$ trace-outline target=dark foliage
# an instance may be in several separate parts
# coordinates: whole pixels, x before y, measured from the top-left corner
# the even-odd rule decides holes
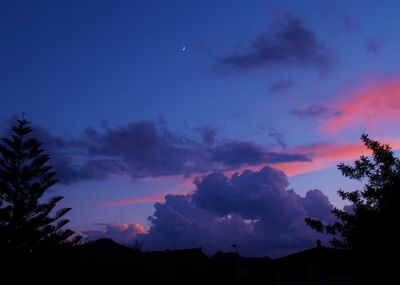
[[[398,250],[398,243],[395,231],[399,223],[396,215],[400,200],[399,194],[400,182],[400,160],[394,156],[390,146],[371,139],[365,133],[360,137],[367,148],[372,151],[372,157],[362,156],[356,160],[352,166],[339,163],[338,168],[344,176],[364,183],[363,189],[347,192],[339,189],[338,195],[351,203],[351,210],[347,211],[336,208],[332,211],[338,220],[331,224],[324,224],[319,220],[308,217],[305,222],[312,228],[318,231],[333,235],[332,244],[338,248],[352,249],[364,271],[379,272],[381,276],[382,270],[386,270],[387,260],[391,260],[391,255],[395,256]]]
[[[3,253],[9,253],[14,256],[41,253],[62,245],[64,246],[76,243],[80,237],[72,238],[74,231],[62,228],[70,221],[62,217],[72,208],[63,208],[55,211],[56,204],[64,197],[54,196],[45,201],[46,191],[58,181],[54,179],[55,173],[48,164],[49,157],[42,148],[40,141],[32,137],[32,131],[27,120],[21,118],[16,126],[12,127],[10,136],[2,138],[0,145],[0,248]]]

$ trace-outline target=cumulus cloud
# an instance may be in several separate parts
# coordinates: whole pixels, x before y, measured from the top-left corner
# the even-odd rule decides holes
[[[88,127],[81,135],[74,138],[66,138],[53,135],[41,127],[33,125],[34,135],[40,139],[51,158],[50,162],[54,167],[57,173],[57,179],[64,184],[75,183],[84,180],[99,180],[104,179],[111,175],[127,175],[133,178],[168,176],[178,175],[187,176],[200,173],[207,173],[217,170],[233,170],[246,165],[250,165],[292,161],[309,161],[307,155],[288,154],[281,151],[276,151],[269,147],[245,141],[216,140],[217,129],[206,125],[196,130],[202,135],[200,140],[177,134],[169,130],[164,122],[146,121],[138,121],[120,127],[96,129]],[[13,119],[12,124],[16,123]]]
[[[231,244],[235,243],[243,255],[263,256],[265,255],[276,256],[313,246],[316,240],[325,238],[310,229],[305,225],[304,218],[309,215],[328,221],[333,220],[329,214],[332,207],[327,197],[318,190],[313,190],[307,193],[305,197],[301,197],[292,190],[288,189],[288,180],[284,173],[270,167],[266,167],[258,171],[245,171],[241,174],[236,174],[229,178],[220,173],[212,173],[197,182],[196,189],[192,194],[184,195],[167,195],[164,203],[155,203],[155,213],[149,218],[151,225],[149,232],[145,237],[145,248],[150,249],[180,248],[202,246],[205,251],[211,254],[217,250],[229,250]]]
[[[307,192],[305,197],[303,200],[303,206],[306,211],[310,216],[314,217],[318,217],[318,218],[323,220],[328,221],[332,219],[330,211],[327,211],[328,208],[329,210],[332,206],[327,196],[324,195],[320,190],[316,189]]]
[[[292,113],[299,118],[304,119],[326,119],[341,115],[340,114],[340,112],[335,110],[332,108],[324,105],[318,104],[313,104],[304,108],[296,108],[292,110]]]
[[[119,243],[127,245],[132,245],[134,241],[142,235],[145,234],[145,230],[143,226],[137,223],[129,224],[108,224],[105,223],[96,225],[102,228],[98,230],[88,230],[82,232],[90,241],[105,237],[110,238]]]
[[[302,18],[288,13],[276,16],[270,28],[264,33],[259,36],[252,42],[252,46],[250,51],[246,52],[237,53],[221,58],[217,63],[218,68],[225,70],[247,71],[265,67],[278,66],[290,66],[295,65],[308,66],[314,68],[320,73],[325,73],[331,70],[334,65],[334,53],[323,42],[318,39],[314,31],[308,28]]]

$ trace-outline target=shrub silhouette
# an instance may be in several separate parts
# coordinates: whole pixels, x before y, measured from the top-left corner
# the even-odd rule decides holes
[[[72,208],[63,208],[58,210],[53,214],[56,204],[64,197],[58,196],[50,198],[47,202],[43,202],[46,191],[58,181],[54,179],[56,173],[52,171],[52,167],[47,164],[49,157],[41,147],[40,141],[31,135],[32,131],[27,120],[21,118],[16,125],[12,127],[10,137],[4,137],[0,145],[0,248],[3,252],[14,254],[27,254],[43,252],[56,246],[73,244],[79,241],[79,236],[72,239],[74,232],[68,229],[61,229],[70,221],[62,218]]]

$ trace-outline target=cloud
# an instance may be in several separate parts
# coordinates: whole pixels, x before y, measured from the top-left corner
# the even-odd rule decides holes
[[[34,131],[33,136],[37,137],[42,143],[47,153],[50,153],[50,162],[57,174],[56,178],[65,184],[74,183],[83,180],[89,180],[102,179],[104,172],[122,172],[123,166],[114,161],[114,163],[110,163],[110,161],[105,159],[91,157],[87,155],[86,150],[82,146],[81,140],[68,139],[51,134],[41,127],[35,125],[31,125]]]
[[[320,73],[325,73],[331,70],[334,65],[334,53],[324,43],[319,40],[314,32],[308,28],[302,18],[287,13],[282,15],[276,16],[271,26],[267,31],[256,38],[252,43],[251,51],[238,53],[233,54],[219,59],[216,66],[221,70],[248,71],[265,67],[280,66],[307,66],[315,69]]]
[[[334,117],[340,115],[340,112],[333,109],[327,106],[318,104],[313,104],[305,108],[297,108],[292,110],[292,113],[299,118],[304,119],[326,119]]]
[[[273,167],[283,171],[288,175],[296,175],[314,171],[334,166],[341,162],[350,161],[358,158],[363,155],[369,156],[372,152],[364,146],[361,141],[351,143],[323,143],[311,144],[292,148],[290,151],[310,157],[310,162],[291,162],[275,163],[271,164]],[[390,145],[395,150],[400,148],[400,140],[387,140],[384,139],[380,142]]]
[[[290,151],[306,155],[312,159],[308,162],[296,162],[278,163],[272,164],[273,167],[283,171],[288,175],[296,175],[310,172],[334,166],[341,162],[353,160],[362,155],[369,155],[370,153],[361,142],[355,142],[353,143],[320,143],[301,146],[294,148]]]
[[[340,162],[354,159],[363,154],[369,154],[361,142],[335,144],[313,144],[287,148],[280,132],[267,133],[270,137],[276,140],[271,146],[260,145],[250,141],[226,140],[215,140],[211,146],[209,142],[178,135],[170,131],[163,122],[141,121],[114,128],[104,128],[100,130],[88,127],[83,134],[75,138],[66,138],[52,135],[42,128],[34,126],[34,135],[42,141],[45,149],[50,155],[50,163],[57,173],[57,179],[63,184],[76,183],[85,180],[102,180],[112,175],[121,175],[128,176],[134,179],[149,177],[191,177],[220,171],[228,175],[248,169],[258,171],[267,164],[285,172],[288,175],[296,175],[333,166]],[[114,201],[111,206],[118,206],[136,203],[149,203],[157,201],[162,201],[162,197],[134,197],[126,200]],[[400,148],[400,142],[396,140],[382,140],[396,149]],[[329,119],[323,124],[334,123],[330,122],[343,115],[339,115]],[[392,108],[394,103],[387,107]]]
[[[301,161],[299,160],[293,160],[285,162],[274,162],[268,164],[271,166],[282,171],[289,176],[297,175],[325,169],[331,167],[336,167],[337,164],[341,162],[351,161],[356,159],[363,155],[370,155],[371,153],[362,143],[360,140],[355,142],[341,143],[320,143],[310,144],[284,149],[287,155],[293,154],[308,158],[308,160]],[[246,169],[250,169],[253,171],[259,171],[264,167],[263,163],[258,165],[248,166],[238,168],[233,171],[226,171],[225,174],[233,175],[234,172],[242,172]],[[392,140],[382,139],[381,142],[390,145],[395,150],[400,149],[400,140],[396,139]]]
[[[201,157],[203,145],[195,141],[184,136],[178,136],[169,131],[162,123],[158,123],[151,121],[143,121],[133,123],[114,129],[109,129],[104,132],[100,132],[92,128],[86,129],[83,143],[85,148],[92,157],[106,157],[119,161],[126,169],[125,173],[135,178],[153,176],[165,176],[179,174],[188,174],[199,171],[204,171],[205,165],[204,157]]]
[[[334,134],[345,130],[357,128],[372,129],[379,126],[383,123],[388,124],[394,123],[400,119],[400,81],[397,79],[387,79],[382,81],[370,84],[368,83],[354,91],[349,92],[336,102],[329,106],[333,109],[338,110],[340,114],[329,119],[322,124],[322,130],[326,133]]]
[[[90,240],[95,240],[101,238],[106,238],[104,237],[110,238],[119,243],[127,245],[132,245],[134,241],[142,235],[146,233],[145,229],[142,225],[137,223],[129,224],[113,224],[102,223],[96,225],[99,226],[103,229],[97,230],[89,230],[81,232]]]
[[[367,52],[375,56],[377,56],[380,54],[383,44],[383,40],[379,40],[371,38],[367,38]]]
[[[285,162],[292,161],[309,161],[310,159],[306,155],[302,155],[285,153],[279,153],[271,151],[260,145],[250,142],[243,142],[232,141],[223,143],[215,147],[212,152],[211,160],[215,162],[222,163],[224,168],[237,168],[244,165],[257,165],[265,163]]]
[[[118,127],[97,129],[89,127],[80,135],[72,138],[67,138],[53,135],[37,125],[32,125],[34,131],[33,135],[42,141],[44,148],[50,155],[50,163],[57,173],[57,179],[64,184],[76,183],[83,180],[100,180],[105,179],[111,175],[126,175],[133,178],[173,176],[186,176],[209,173],[218,170],[224,171],[246,166],[279,162],[296,161],[308,161],[305,155],[287,154],[270,147],[256,144],[252,142],[228,140],[217,140],[217,129],[209,126],[203,126],[196,129],[201,134],[201,140],[177,134],[167,128],[165,122],[159,121],[139,121]],[[12,124],[16,123],[13,119]]]
[[[270,87],[269,86],[268,92],[272,94],[274,94],[282,92],[287,90],[290,89],[295,86],[295,82],[292,80],[288,80],[283,79],[275,81]]]
[[[231,244],[236,243],[242,255],[271,256],[276,256],[313,246],[316,239],[323,238],[305,225],[304,218],[309,215],[329,221],[333,218],[329,214],[332,207],[327,197],[318,190],[311,190],[305,197],[301,197],[292,190],[287,190],[288,184],[286,174],[270,167],[266,167],[257,172],[248,170],[240,174],[234,175],[230,178],[220,173],[213,173],[198,181],[196,190],[193,194],[183,195],[167,195],[164,203],[155,203],[155,213],[149,219],[151,226],[149,232],[144,238],[146,249],[166,249],[202,246],[206,252],[213,253],[217,250],[229,250]]]
[[[274,128],[270,128],[270,131],[268,133],[268,137],[274,139],[277,145],[284,149],[287,147],[286,140],[284,134],[278,131]]]
[[[169,176],[181,176],[202,175],[217,171],[222,171],[229,175],[247,168],[258,171],[267,164],[283,171],[288,175],[296,175],[321,169],[331,167],[339,162],[351,160],[368,153],[365,147],[359,141],[352,143],[312,144],[289,148],[281,144],[282,151],[273,150],[265,146],[252,142],[229,140],[217,141],[211,146],[207,143],[174,134],[164,126],[150,121],[134,123],[118,128],[105,130],[101,132],[94,129],[88,128],[82,136],[77,139],[69,139],[53,136],[41,128],[34,126],[36,136],[40,138],[51,157],[51,162],[57,173],[57,178],[64,184],[74,183],[84,180],[99,180],[104,179],[111,175],[127,175],[135,178]],[[136,203],[149,203],[163,200],[162,196],[132,198],[113,202],[112,206],[118,206]],[[400,147],[400,142],[394,140],[384,141],[388,143],[395,149]]]
[[[313,217],[317,217],[322,220],[328,221],[332,219],[331,212],[326,210],[332,208],[332,206],[330,202],[328,197],[323,194],[320,190],[316,189],[307,192],[305,197],[303,201],[303,206],[306,211],[309,215]]]

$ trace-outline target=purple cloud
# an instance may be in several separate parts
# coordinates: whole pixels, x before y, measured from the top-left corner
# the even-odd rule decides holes
[[[256,165],[281,162],[296,161],[309,161],[309,156],[300,154],[288,154],[281,151],[276,151],[269,147],[256,144],[252,142],[240,141],[217,141],[216,137],[217,129],[204,126],[198,130],[202,137],[201,141],[189,137],[176,134],[167,128],[165,122],[139,121],[115,128],[104,128],[100,130],[93,128],[87,128],[82,135],[75,138],[66,138],[52,135],[42,128],[33,125],[34,135],[42,141],[45,149],[50,155],[50,163],[57,173],[57,179],[64,184],[75,183],[84,180],[99,180],[104,179],[111,175],[128,175],[134,178],[176,175],[189,176],[193,174],[206,173],[217,171],[233,170],[248,165]]]
[[[303,205],[309,216],[316,217],[317,217],[322,220],[328,221],[332,219],[331,212],[326,210],[332,207],[332,206],[327,196],[324,195],[320,190],[316,189],[307,192],[305,197],[303,200]]]
[[[212,151],[211,160],[215,162],[222,163],[224,167],[231,168],[239,167],[246,164],[249,165],[256,165],[261,164],[266,162],[271,163],[279,162],[300,161],[310,161],[309,157],[303,155],[295,154],[278,153],[271,151],[264,147],[260,145],[250,142],[229,141],[229,142],[218,144]]]
[[[201,246],[206,252],[211,254],[218,250],[229,250],[231,244],[236,244],[243,255],[262,256],[266,255],[277,256],[309,247],[315,244],[315,240],[326,238],[311,230],[305,225],[304,218],[309,215],[325,220],[331,221],[329,214],[332,207],[327,197],[318,190],[313,190],[307,193],[305,197],[301,197],[292,190],[288,190],[288,181],[286,175],[282,172],[268,166],[257,172],[247,170],[240,175],[236,174],[229,178],[220,173],[213,173],[198,181],[196,191],[190,195],[167,195],[164,203],[155,203],[155,213],[149,219],[151,226],[149,232],[144,238],[146,249],[157,249],[194,247]]]
[[[283,79],[275,81],[270,87],[269,86],[268,92],[272,94],[274,94],[282,92],[287,90],[290,89],[295,86],[295,82],[291,80],[286,80]]]
[[[305,108],[300,108],[294,109],[293,108],[292,113],[299,118],[304,119],[321,119],[319,118],[326,119],[331,118],[340,115],[340,112],[326,106],[318,104],[313,104]]]
[[[329,71],[333,68],[335,55],[324,43],[317,39],[316,34],[306,26],[303,18],[287,13],[277,17],[268,31],[260,35],[253,41],[251,51],[247,52],[237,53],[220,59],[217,64],[218,68],[224,70],[246,71],[253,70],[265,67],[278,66],[290,66],[295,65],[312,67],[320,73],[325,73]]]

